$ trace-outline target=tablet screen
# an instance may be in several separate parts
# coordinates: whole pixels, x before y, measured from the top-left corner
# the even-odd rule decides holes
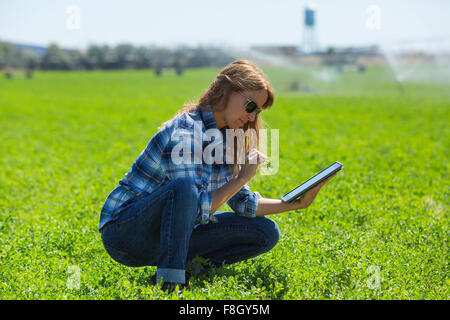
[[[284,196],[285,201],[289,201],[290,199],[291,198],[301,193],[302,191],[307,189],[321,181],[329,175],[338,169],[343,165],[338,162],[337,162],[332,165],[319,173],[296,188]]]

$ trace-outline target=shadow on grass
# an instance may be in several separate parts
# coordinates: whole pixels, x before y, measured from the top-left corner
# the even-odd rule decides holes
[[[283,270],[274,267],[266,261],[258,259],[251,259],[240,263],[229,265],[224,265],[220,267],[210,266],[206,269],[189,270],[191,274],[190,281],[190,288],[186,290],[191,290],[195,288],[204,288],[211,285],[216,281],[226,280],[226,278],[231,277],[244,289],[254,292],[256,288],[261,294],[262,298],[267,299],[282,299],[288,290],[289,284],[288,285],[289,277]],[[156,273],[156,267],[150,267],[148,266],[138,272],[132,272],[128,276],[129,281],[143,287],[151,286],[150,281],[151,276]],[[105,286],[104,282],[102,285]]]
[[[249,291],[256,291],[253,289],[257,288],[261,292],[263,292],[263,298],[268,299],[282,299],[288,289],[289,276],[281,270],[276,268],[269,264],[264,264],[264,261],[250,260],[235,266],[237,265],[225,265],[221,267],[211,267],[201,274],[192,276],[190,280],[192,287],[196,287],[203,288],[214,281],[214,279],[228,277],[232,277],[241,285]]]

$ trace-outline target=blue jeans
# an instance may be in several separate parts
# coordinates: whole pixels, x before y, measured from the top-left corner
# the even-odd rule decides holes
[[[157,280],[162,279],[166,282],[185,283],[185,270],[187,261],[197,256],[209,259],[212,264],[216,266],[233,263],[257,256],[268,251],[274,247],[279,240],[280,232],[277,225],[273,220],[263,217],[248,218],[237,215],[233,212],[215,212],[219,223],[211,223],[194,227],[198,211],[198,193],[191,178],[179,178],[171,181],[151,194],[128,205],[125,210],[120,213],[115,221],[106,225],[102,230],[102,238],[105,249],[113,260],[130,267],[150,266],[157,266]]]

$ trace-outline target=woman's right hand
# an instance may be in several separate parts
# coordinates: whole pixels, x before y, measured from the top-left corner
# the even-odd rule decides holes
[[[335,173],[323,181],[313,188],[308,191],[304,194],[298,199],[290,203],[290,210],[304,209],[308,207],[314,200],[316,196],[325,183],[326,183],[337,174]]]
[[[257,150],[258,149],[253,148],[255,149],[251,149],[246,157],[246,163],[242,165],[241,169],[238,175],[238,179],[241,179],[246,183],[252,179],[256,173],[259,166],[259,165],[264,163],[268,160],[267,156]]]

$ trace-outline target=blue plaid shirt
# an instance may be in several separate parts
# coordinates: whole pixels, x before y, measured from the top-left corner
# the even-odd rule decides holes
[[[233,176],[231,165],[225,164],[225,157],[223,164],[208,164],[202,159],[195,159],[195,152],[191,152],[194,156],[194,161],[176,164],[172,160],[172,150],[179,142],[174,136],[186,138],[191,142],[190,149],[194,151],[194,138],[202,146],[202,150],[210,143],[201,138],[207,129],[218,129],[209,105],[203,110],[197,108],[176,117],[163,126],[151,139],[148,144],[131,167],[129,171],[108,196],[102,208],[100,216],[99,231],[107,223],[115,220],[123,209],[132,202],[152,193],[156,189],[177,178],[191,177],[195,183],[199,194],[199,210],[196,225],[209,223],[209,221],[217,222],[216,218],[210,213],[212,201],[211,192],[228,182]],[[252,192],[247,184],[242,189],[230,198],[227,203],[238,215],[255,218],[258,200],[262,196],[257,192]],[[224,129],[221,129],[223,149],[224,158],[226,147]]]

